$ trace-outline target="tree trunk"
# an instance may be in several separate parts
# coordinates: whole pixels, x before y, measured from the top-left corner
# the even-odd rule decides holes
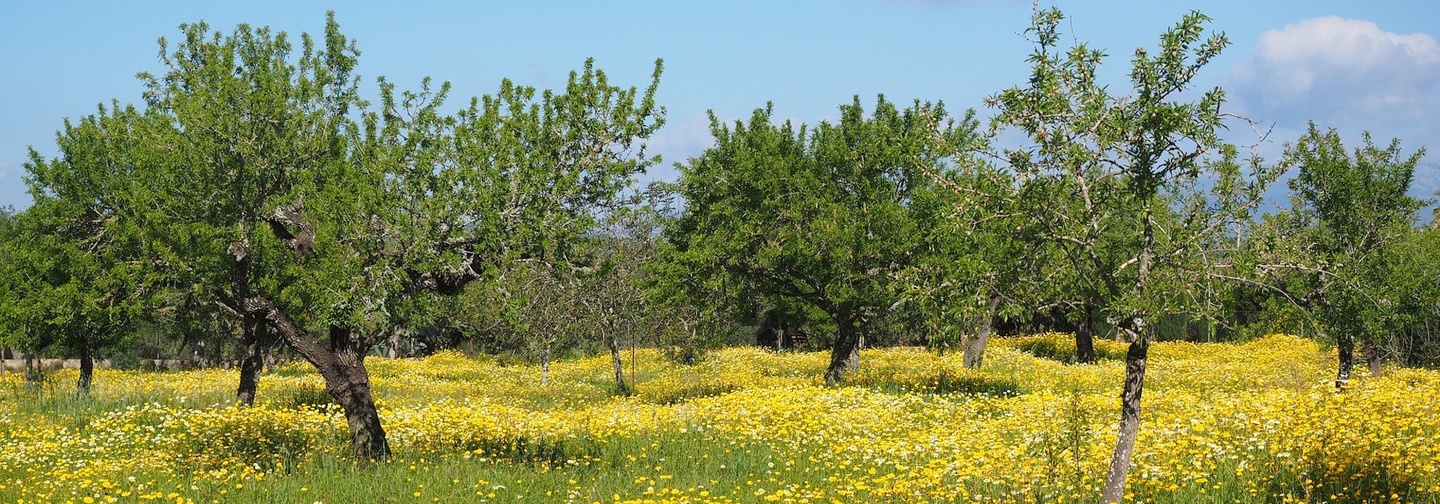
[[[85,397],[89,395],[94,372],[94,365],[93,354],[89,345],[85,343],[81,343],[80,348],[80,369],[79,376],[77,380],[77,396]]]
[[[860,335],[855,323],[846,317],[837,317],[838,325],[838,334],[832,349],[832,358],[824,377],[827,385],[834,386],[839,384],[850,367],[853,358],[854,364],[858,366],[858,354],[860,342]]]
[[[351,432],[352,442],[358,457],[363,460],[384,460],[390,458],[390,450],[371,391],[368,373],[363,364],[364,353],[356,348],[355,333],[347,329],[333,326],[330,330],[332,356],[324,366],[316,366],[325,381],[327,391],[341,405]]]
[[[23,351],[25,386],[27,392],[38,392],[43,382],[43,371],[38,364],[35,351]]]
[[[246,406],[253,406],[255,397],[257,393],[259,377],[265,367],[265,358],[269,348],[274,343],[274,337],[270,332],[263,321],[250,316],[246,316],[244,333],[242,337],[242,345],[244,349],[244,355],[239,366],[240,374],[236,397],[237,403]]]
[[[360,347],[355,333],[346,328],[332,326],[329,331],[330,343],[328,348],[301,330],[292,318],[270,299],[259,295],[239,300],[222,292],[221,297],[238,312],[255,314],[263,317],[282,340],[315,368],[325,381],[327,391],[341,407],[346,417],[356,455],[362,461],[389,460],[391,452],[372,396],[368,374],[363,364],[364,350]]]
[[[541,350],[541,381],[542,385],[547,384],[550,368],[551,346],[548,342]]]
[[[629,390],[625,381],[623,365],[618,342],[615,338],[611,337],[605,339],[612,359],[616,391],[621,394],[628,394]]]
[[[846,372],[852,372],[858,369],[860,364],[860,351],[863,349],[865,342],[864,334],[857,331],[856,339],[856,343],[853,347],[848,358],[846,360]]]
[[[1367,342],[1364,347],[1364,354],[1368,364],[1371,376],[1377,378],[1382,376],[1382,356],[1378,347],[1373,343]]]
[[[1149,337],[1138,333],[1127,351],[1125,380],[1122,395],[1122,412],[1118,436],[1109,471],[1103,491],[1102,503],[1119,503],[1124,496],[1124,489],[1139,428],[1141,399],[1148,355]]]
[[[962,361],[965,368],[970,369],[978,369],[982,363],[985,348],[992,330],[993,320],[1001,298],[995,297],[990,299],[986,311],[976,335],[972,338],[967,338]]]
[[[1335,384],[1338,389],[1343,389],[1350,379],[1354,363],[1354,339],[1348,335],[1337,335],[1338,372]]]
[[[1081,317],[1077,324],[1076,331],[1074,335],[1076,346],[1076,361],[1085,364],[1092,364],[1096,362],[1097,358],[1094,348],[1093,319],[1093,312],[1089,305],[1082,308]]]

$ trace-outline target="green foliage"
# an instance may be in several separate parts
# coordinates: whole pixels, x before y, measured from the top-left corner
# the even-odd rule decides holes
[[[1182,99],[1196,74],[1229,43],[1222,34],[1204,35],[1205,16],[1192,13],[1163,35],[1157,53],[1136,49],[1130,74],[1132,90],[1128,96],[1115,96],[1100,80],[1098,70],[1105,54],[1082,43],[1063,51],[1059,46],[1059,10],[1037,12],[1034,27],[1027,32],[1036,44],[1029,83],[994,95],[988,103],[998,110],[991,131],[1011,129],[1025,134],[1032,144],[994,153],[1014,175],[1013,202],[1030,223],[1018,234],[1038,245],[1056,248],[1057,284],[1067,301],[1094,305],[1111,325],[1133,332],[1141,331],[1145,320],[1168,312],[1211,313],[1218,308],[1215,283],[1225,235],[1247,221],[1263,190],[1280,172],[1251,158],[1248,173],[1241,169],[1236,148],[1218,140],[1224,92],[1217,88],[1203,92],[1195,102]]]
[[[750,119],[728,126],[711,117],[716,145],[680,168],[677,192],[686,202],[685,210],[666,230],[667,245],[660,260],[667,272],[692,272],[661,280],[704,299],[729,299],[736,306],[755,309],[755,300],[789,300],[817,308],[837,329],[837,339],[852,338],[892,312],[899,299],[892,277],[915,262],[919,243],[925,235],[922,201],[933,187],[923,170],[934,170],[955,146],[973,140],[973,120],[955,124],[940,105],[918,103],[902,111],[880,96],[869,117],[858,99],[842,108],[838,124],[822,123],[814,128],[772,122],[772,108],[757,109]]]
[[[116,106],[110,109],[100,106],[98,113],[73,124],[67,121],[64,132],[58,136],[59,157],[47,160],[31,149],[26,181],[35,204],[13,217],[7,210],[0,236],[0,344],[36,351],[56,345],[66,354],[94,356],[99,350],[123,344],[133,320],[143,314],[149,298],[143,286],[151,273],[143,259],[148,244],[128,219],[141,210],[124,197],[137,182],[129,176],[137,162],[126,149],[138,139],[130,124],[139,117],[135,109]]]
[[[1048,359],[1068,364],[1074,364],[1078,362],[1076,349],[1073,343],[1052,337],[1044,336],[1018,337],[1010,346],[1040,358]],[[1097,345],[1095,349],[1096,357],[1103,360],[1119,360],[1125,357],[1124,351],[1116,345]]]
[[[1361,146],[1349,153],[1336,130],[1322,131],[1312,123],[1307,133],[1287,149],[1287,155],[1298,167],[1298,175],[1290,182],[1293,208],[1274,217],[1268,234],[1257,236],[1263,263],[1277,289],[1312,315],[1328,339],[1337,343],[1343,353],[1351,351],[1356,343],[1384,344],[1386,337],[1424,313],[1427,270],[1426,252],[1405,245],[1417,232],[1411,228],[1418,210],[1426,203],[1407,195],[1423,149],[1409,155],[1402,154],[1398,139],[1383,148],[1375,145],[1367,133]]]

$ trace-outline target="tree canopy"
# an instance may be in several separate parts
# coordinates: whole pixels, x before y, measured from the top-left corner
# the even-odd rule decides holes
[[[711,117],[715,146],[680,167],[678,192],[687,204],[681,216],[666,231],[670,247],[662,260],[716,279],[699,285],[803,303],[824,313],[836,330],[826,382],[839,383],[868,329],[893,310],[899,299],[892,277],[915,263],[917,248],[927,230],[923,202],[934,186],[923,170],[935,170],[958,145],[975,140],[973,121],[953,122],[940,105],[916,103],[903,111],[880,96],[868,117],[859,99],[840,108],[841,118],[837,124],[823,123],[813,127],[774,123],[771,108],[757,109],[749,120],[726,125]]]

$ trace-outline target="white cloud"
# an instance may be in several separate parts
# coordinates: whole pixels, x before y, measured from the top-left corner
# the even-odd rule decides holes
[[[1311,118],[1324,126],[1345,124],[1383,130],[1392,125],[1432,121],[1440,105],[1440,44],[1429,34],[1398,34],[1385,31],[1370,21],[1339,18],[1334,16],[1307,20],[1264,33],[1256,44],[1250,60],[1235,69],[1231,77],[1239,99],[1248,113],[1261,120],[1295,125]]]
[[[672,167],[674,163],[684,163],[693,157],[697,157],[713,144],[708,114],[702,112],[681,118],[670,118],[666,125],[652,138],[647,147],[647,152],[659,154],[663,157],[662,165],[650,168],[650,179],[674,180],[676,174]]]
[[[1292,141],[1305,130],[1307,121],[1314,120],[1319,127],[1338,129],[1348,145],[1358,146],[1361,131],[1371,131],[1378,145],[1386,146],[1391,138],[1400,138],[1406,153],[1422,147],[1440,148],[1440,45],[1431,34],[1396,34],[1384,30],[1371,21],[1330,17],[1305,20],[1261,35],[1248,61],[1233,69],[1228,86],[1242,114],[1275,127],[1275,142]],[[1440,186],[1440,167],[1435,164],[1433,150],[1416,169],[1411,195],[1430,197]]]

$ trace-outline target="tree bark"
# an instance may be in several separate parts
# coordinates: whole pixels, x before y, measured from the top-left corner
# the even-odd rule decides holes
[[[357,346],[358,341],[354,332],[346,328],[332,326],[329,331],[330,343],[328,348],[301,330],[292,318],[273,301],[260,295],[238,300],[226,293],[220,292],[222,299],[238,312],[254,314],[263,317],[281,340],[298,353],[317,370],[325,381],[327,392],[340,404],[347,420],[356,456],[363,461],[389,460],[391,453],[372,395],[368,373],[363,364],[364,351]]]
[[[90,347],[87,343],[82,342],[79,346],[80,368],[79,376],[77,380],[77,395],[83,397],[89,395],[94,372],[94,365],[93,354]]]
[[[1098,360],[1094,348],[1093,317],[1092,308],[1088,305],[1081,308],[1081,317],[1077,324],[1076,331],[1074,335],[1076,346],[1076,361],[1085,364],[1093,364]]]
[[[1336,389],[1343,389],[1350,379],[1354,363],[1354,339],[1348,335],[1337,335],[1337,344],[1338,364],[1337,377],[1335,383]]]
[[[1364,346],[1364,354],[1370,370],[1371,376],[1377,378],[1382,376],[1382,356],[1378,346],[1368,341]]]
[[[363,460],[385,460],[390,458],[390,449],[372,396],[368,372],[363,364],[364,352],[356,347],[355,334],[351,330],[334,326],[330,330],[332,353],[325,366],[316,366],[325,381],[327,391],[340,404],[346,416],[357,457]]]
[[[541,350],[541,381],[542,385],[548,383],[548,379],[550,367],[551,346],[548,342]]]
[[[619,345],[615,338],[607,336],[606,341],[612,360],[615,381],[616,391],[622,394],[627,394],[628,390],[624,375],[623,362],[620,353]]]
[[[35,351],[25,351],[23,354],[24,366],[25,386],[28,392],[37,392],[43,383],[43,371],[38,364]]]
[[[834,386],[841,382],[849,367],[853,357],[858,365],[858,350],[860,339],[858,328],[854,322],[847,317],[837,317],[838,325],[838,334],[832,349],[832,356],[831,361],[824,376],[827,385]]]
[[[975,336],[966,340],[965,348],[962,360],[964,367],[970,369],[977,369],[982,365],[984,353],[992,329],[994,317],[1000,301],[1000,297],[992,297],[989,302],[986,311]]]
[[[1126,368],[1125,381],[1122,394],[1122,412],[1118,436],[1109,471],[1102,495],[1102,503],[1119,503],[1124,496],[1124,489],[1139,428],[1141,399],[1148,355],[1149,337],[1138,333],[1126,353]]]
[[[864,334],[857,331],[856,342],[852,348],[848,358],[846,360],[846,372],[852,372],[858,369],[860,365],[860,350],[864,347],[865,341]]]
[[[274,341],[274,337],[270,332],[263,320],[247,315],[242,340],[244,354],[239,367],[240,374],[236,397],[237,403],[246,406],[253,406],[258,389],[259,378],[265,366],[265,357]]]

